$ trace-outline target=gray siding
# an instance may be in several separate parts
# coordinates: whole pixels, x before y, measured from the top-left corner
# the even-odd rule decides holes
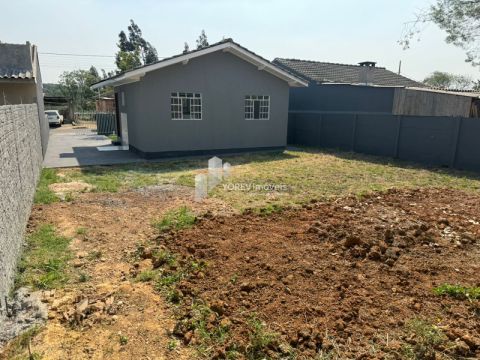
[[[16,268],[16,262],[21,250],[26,224],[29,216],[36,184],[39,177],[42,161],[42,153],[38,109],[36,103],[27,105],[20,105],[0,106],[0,238],[0,309],[4,309],[4,299],[8,292],[9,288],[12,284]]]
[[[115,90],[119,92],[119,111],[127,113],[130,144],[139,150],[148,153],[257,148],[280,147],[286,146],[288,115],[289,85],[282,80],[231,54],[222,52],[217,52],[190,60],[186,65],[180,64],[174,65],[146,74],[141,81],[121,86]],[[170,94],[176,91],[202,93],[202,120],[171,120],[170,103]],[[270,95],[270,120],[244,120],[244,99],[246,95]],[[121,91],[125,92],[126,106],[121,105]]]
[[[332,148],[390,157],[427,164],[450,167],[467,170],[480,171],[480,142],[477,137],[480,132],[480,119],[469,118],[449,117],[404,116],[392,115],[352,113],[336,114],[327,113],[309,114],[291,112],[289,126],[289,142],[298,145]]]

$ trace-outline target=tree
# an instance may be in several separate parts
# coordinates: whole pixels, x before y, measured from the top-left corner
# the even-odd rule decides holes
[[[184,43],[184,48],[183,53],[188,53],[189,51],[189,46],[187,42]]]
[[[196,41],[197,47],[197,49],[201,49],[206,47],[209,46],[208,40],[204,30],[203,29],[199,37]]]
[[[119,72],[123,72],[139,66],[153,63],[159,60],[156,49],[147,41],[143,37],[142,32],[138,25],[131,19],[128,28],[128,35],[122,30],[119,34],[119,40],[117,44],[119,50],[116,55],[116,64]]]
[[[470,77],[462,75],[457,75],[445,72],[436,71],[422,81],[428,86],[449,89],[454,89],[463,90],[472,89],[474,82]]]
[[[97,70],[93,65],[89,70],[77,70],[64,72],[60,77],[59,85],[61,94],[70,100],[75,110],[89,110],[94,108],[94,102],[96,94],[90,87],[93,84],[101,80]]]
[[[466,54],[466,61],[476,66],[480,65],[480,0],[436,0],[435,4],[417,14],[415,20],[405,24],[405,28],[400,43],[405,49],[410,47],[411,40],[419,35],[422,30],[423,25],[429,23],[434,23],[447,33],[446,41],[465,50]]]

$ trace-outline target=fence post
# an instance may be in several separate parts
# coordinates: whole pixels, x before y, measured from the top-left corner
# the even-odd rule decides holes
[[[351,148],[352,153],[353,152],[355,151],[356,133],[357,124],[358,114],[354,114],[353,124],[352,129]]]
[[[455,127],[453,137],[454,140],[452,144],[452,153],[450,163],[450,167],[453,168],[455,167],[457,155],[460,131],[463,119],[462,117],[457,117],[455,123]]]
[[[395,139],[394,158],[399,158],[399,153],[400,139],[402,123],[402,119],[403,119],[402,115],[397,115],[397,122],[398,122],[397,126],[397,130]]]

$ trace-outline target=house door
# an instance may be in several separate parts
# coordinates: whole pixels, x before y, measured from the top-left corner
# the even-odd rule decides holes
[[[128,127],[127,114],[125,113],[121,113],[120,116],[120,124],[122,145],[124,146],[128,146],[129,145],[128,136]]]

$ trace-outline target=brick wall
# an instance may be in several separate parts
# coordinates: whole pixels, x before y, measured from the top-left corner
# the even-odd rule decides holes
[[[0,305],[0,309],[4,309],[4,300],[12,284],[16,269],[16,262],[20,254],[24,237],[25,228],[28,220],[36,186],[40,173],[43,158],[42,156],[41,125],[39,121],[38,109],[36,104],[29,104],[25,105],[16,105],[0,106]]]

